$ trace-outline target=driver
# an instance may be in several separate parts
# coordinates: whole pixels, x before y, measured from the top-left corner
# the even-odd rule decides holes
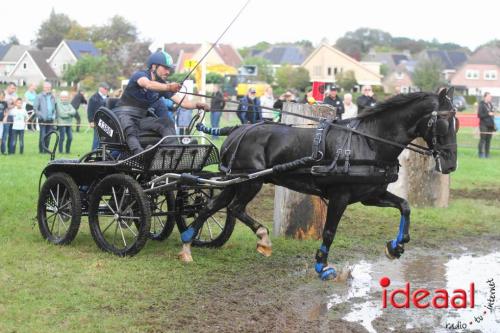
[[[166,82],[168,76],[173,72],[174,68],[172,57],[167,53],[163,51],[157,51],[148,58],[147,65],[147,69],[138,71],[131,76],[127,85],[114,111],[119,119],[124,131],[127,143],[131,151],[135,154],[141,153],[144,149],[139,142],[139,133],[145,131],[153,131],[164,137],[170,135],[175,135],[175,124],[167,117],[156,118],[148,115],[149,109],[162,97],[169,99],[186,109],[202,109],[209,112],[208,104],[202,103],[194,103],[175,94],[181,90],[181,84],[175,82],[171,83]]]

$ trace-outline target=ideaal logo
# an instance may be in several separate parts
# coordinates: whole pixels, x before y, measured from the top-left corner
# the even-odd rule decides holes
[[[379,282],[382,288],[382,308],[387,308],[389,303],[393,308],[409,308],[411,303],[417,308],[423,309],[430,307],[437,309],[446,309],[450,308],[459,309],[467,309],[465,308],[475,309],[475,286],[474,281],[470,283],[468,289],[454,289],[451,293],[444,289],[437,289],[432,291],[422,288],[412,290],[409,282],[406,283],[404,288],[396,289],[389,292],[386,288],[390,286],[391,280],[387,277],[382,277]],[[495,283],[493,279],[488,279],[486,283],[489,290],[489,296],[486,301],[487,304],[482,306],[482,312],[476,313],[468,323],[461,321],[446,323],[445,327],[448,329],[465,329],[475,323],[480,323],[488,312],[493,313],[494,309],[495,295]],[[395,300],[398,296],[399,301]]]

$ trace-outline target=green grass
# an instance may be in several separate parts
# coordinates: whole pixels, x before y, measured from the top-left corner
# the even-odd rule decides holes
[[[37,154],[38,133],[26,132],[25,155],[0,156],[0,332],[99,332],[192,331],[204,311],[196,306],[206,303],[221,286],[238,284],[242,276],[255,275],[256,284],[271,286],[277,281],[284,280],[293,285],[315,278],[313,274],[291,278],[300,265],[312,266],[315,251],[320,242],[313,240],[301,241],[273,237],[274,251],[272,258],[262,258],[255,251],[255,236],[239,223],[229,241],[221,250],[193,249],[195,263],[186,265],[175,259],[181,244],[177,230],[164,242],[149,242],[137,257],[121,259],[101,252],[93,242],[85,218],[76,240],[68,247],[53,246],[43,241],[34,222],[39,175],[49,156]],[[457,198],[452,201],[448,209],[419,208],[412,211],[412,241],[409,246],[437,247],[449,244],[450,239],[457,241],[473,238],[479,242],[483,237],[500,237],[498,219],[500,208],[497,201]],[[396,235],[399,218],[397,210],[366,207],[357,204],[348,208],[341,223],[331,253],[332,262],[380,256],[385,242]],[[494,150],[490,160],[478,160],[475,147],[460,149],[459,168],[452,176],[452,189],[469,189],[473,188],[498,189],[500,184],[500,150]],[[259,196],[249,209],[251,214],[271,228],[273,198],[268,194]],[[58,157],[73,158],[88,152],[93,137],[90,132],[74,133],[73,154]],[[464,129],[460,134],[460,144],[477,142],[470,130]],[[493,145],[500,146],[497,137]]]

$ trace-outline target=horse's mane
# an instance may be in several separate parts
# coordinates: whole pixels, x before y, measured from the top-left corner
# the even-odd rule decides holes
[[[358,114],[357,118],[364,118],[390,110],[403,107],[408,104],[415,102],[420,102],[427,98],[432,96],[436,96],[435,94],[426,92],[413,92],[415,93],[401,94],[397,95],[390,98],[382,102],[377,104],[373,107],[366,108],[362,112]]]

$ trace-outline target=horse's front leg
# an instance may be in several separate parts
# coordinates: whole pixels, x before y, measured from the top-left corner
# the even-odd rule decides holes
[[[181,250],[178,254],[179,259],[184,262],[192,262],[193,260],[191,252],[191,244],[193,240],[196,236],[206,220],[216,212],[221,209],[229,205],[233,198],[235,194],[234,187],[226,187],[217,197],[210,201],[205,208],[201,210],[195,220],[190,227],[181,233],[181,240],[183,244]]]
[[[349,193],[343,193],[339,194],[338,192],[334,194],[329,194],[329,200],[326,221],[323,232],[323,241],[321,247],[317,251],[315,269],[321,279],[324,280],[334,279],[338,276],[337,272],[333,266],[328,265],[328,256],[330,247],[334,239],[339,222],[349,202],[350,197]]]
[[[410,207],[408,202],[404,199],[395,195],[387,191],[376,197],[361,202],[368,206],[388,207],[399,208],[401,215],[400,220],[399,231],[395,239],[387,242],[385,251],[388,258],[393,259],[399,258],[404,252],[404,243],[408,243],[410,240],[409,230],[410,220]]]

